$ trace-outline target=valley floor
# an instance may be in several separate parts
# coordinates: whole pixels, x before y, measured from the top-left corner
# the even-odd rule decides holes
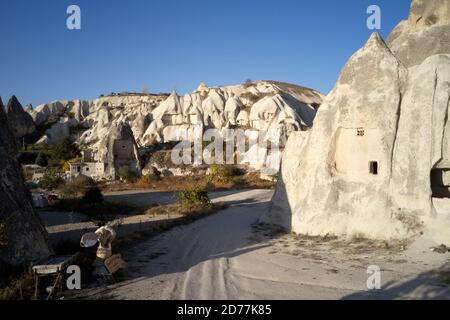
[[[423,239],[404,249],[395,244],[379,243],[355,238],[352,242],[331,238],[311,238],[279,233],[257,224],[257,220],[268,208],[273,191],[267,190],[251,190],[217,196],[216,200],[228,203],[228,207],[222,211],[185,226],[179,227],[139,244],[123,255],[129,266],[129,278],[125,281],[106,287],[82,290],[81,297],[88,299],[403,299],[407,298],[428,299],[450,299],[449,270],[449,254],[439,254],[428,250],[432,244]],[[366,283],[369,276],[366,268],[374,264],[381,268],[381,290],[368,291]]]

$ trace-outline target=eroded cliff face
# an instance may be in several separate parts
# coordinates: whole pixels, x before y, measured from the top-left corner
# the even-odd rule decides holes
[[[50,255],[50,250],[47,243],[46,232],[43,227],[39,218],[33,208],[31,198],[29,193],[25,188],[20,166],[17,160],[17,148],[14,135],[8,123],[2,102],[0,100],[0,223],[2,231],[0,245],[0,263],[6,263],[12,265],[17,265],[26,262],[36,261],[44,258]]]
[[[437,54],[446,54],[450,52],[450,1],[446,0],[412,0],[410,14],[408,20],[400,22],[387,39],[387,43],[397,57],[405,66],[410,67],[419,65],[429,56]]]
[[[392,157],[395,141],[401,97],[402,84],[406,78],[406,69],[394,56],[379,35],[375,33],[361,50],[354,54],[344,68],[336,85],[319,110],[313,127],[303,141],[288,143],[283,160],[282,177],[278,187],[284,184],[291,190],[287,195],[285,205],[280,205],[283,196],[278,191],[273,200],[274,204],[272,215],[280,215],[275,206],[284,206],[280,209],[290,216],[290,226],[294,232],[313,234],[345,234],[364,233],[374,237],[379,237],[390,228],[389,233],[406,232],[400,222],[391,218],[391,213],[387,211],[389,198],[388,193],[392,163]],[[296,149],[297,162],[291,158],[290,148]],[[370,171],[370,162],[377,163],[376,174]],[[295,173],[287,173],[291,177],[285,177],[285,173],[291,170]],[[293,168],[286,167],[288,161]],[[267,221],[275,221],[270,216]]]
[[[429,50],[428,54],[414,55],[415,45],[406,48],[407,56],[388,47],[378,34],[373,34],[365,46],[352,56],[342,71],[339,80],[318,111],[312,130],[302,134],[302,140],[295,136],[289,139],[282,163],[281,175],[270,212],[263,218],[263,222],[279,224],[295,232],[317,235],[333,234],[350,236],[359,235],[380,239],[406,239],[432,228],[441,241],[450,242],[450,222],[447,218],[439,217],[433,205],[432,196],[431,172],[449,169],[448,152],[449,138],[447,129],[450,91],[450,50],[444,50],[447,54],[434,54],[436,50]],[[429,7],[420,1],[413,1],[411,16],[432,16],[436,9],[447,8],[448,1],[439,1]],[[440,11],[435,20],[437,26],[448,26],[447,16]],[[413,38],[418,35],[417,31],[410,31]],[[450,39],[450,32],[445,31],[446,39]],[[393,39],[400,37],[394,34]]]
[[[125,121],[121,121],[112,125],[107,135],[101,138],[99,144],[100,144],[99,151],[100,149],[99,159],[107,165],[106,172],[107,177],[114,179],[118,178],[118,174],[121,167],[125,166],[138,175],[141,171],[141,166],[139,152],[133,133],[129,125]]]

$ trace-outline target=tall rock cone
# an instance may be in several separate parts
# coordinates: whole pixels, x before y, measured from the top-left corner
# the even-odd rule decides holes
[[[3,104],[0,99],[0,214],[0,264],[15,265],[39,260],[49,256],[51,253],[47,243],[47,235],[32,205],[32,201],[29,193],[25,188],[20,166],[17,160],[17,147],[13,133],[8,123]]]
[[[99,157],[100,161],[106,163],[106,172],[109,177],[113,179],[118,178],[121,167],[126,167],[133,172],[140,175],[141,169],[141,164],[138,145],[137,144],[129,124],[124,121],[118,121],[112,125],[107,134],[102,139],[99,144]]]
[[[26,112],[16,97],[17,96],[12,96],[7,105],[6,110],[8,122],[11,128],[16,139],[20,139],[28,135],[32,134],[35,130],[35,124],[31,115]]]
[[[391,218],[391,214],[387,208],[389,200],[386,191],[389,187],[389,179],[392,162],[390,156],[393,152],[401,93],[402,82],[406,79],[406,70],[388,48],[378,33],[374,33],[363,48],[354,54],[343,69],[337,83],[320,108],[316,116],[312,130],[304,137],[290,137],[283,160],[281,175],[273,201],[272,211],[262,220],[269,223],[282,219],[284,226],[295,232],[316,235],[320,235],[329,233],[338,235],[363,233],[372,237],[382,237],[407,232],[401,221]],[[377,176],[371,174],[369,166],[371,162],[377,163]]]

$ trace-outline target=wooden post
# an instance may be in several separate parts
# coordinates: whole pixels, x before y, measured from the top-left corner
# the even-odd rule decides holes
[[[37,300],[38,294],[39,278],[39,277],[35,272],[35,285],[34,300]]]

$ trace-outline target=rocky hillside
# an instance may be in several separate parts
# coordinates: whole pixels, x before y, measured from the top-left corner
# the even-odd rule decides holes
[[[281,133],[284,141],[292,131],[304,130],[311,127],[316,111],[324,97],[317,91],[291,84],[272,81],[249,81],[240,85],[209,88],[203,83],[193,93],[182,96],[175,94],[141,94],[131,93],[113,94],[90,101],[77,100],[69,101],[57,101],[27,109],[28,114],[24,112],[10,120],[20,125],[17,137],[32,133],[36,143],[52,144],[61,137],[69,137],[76,141],[82,149],[90,149],[95,160],[101,161],[105,154],[106,138],[121,122],[125,123],[130,127],[137,145],[141,148],[151,146],[157,143],[181,139],[181,132],[190,131],[195,127],[223,129],[237,127],[241,128],[267,131],[276,130]],[[18,103],[15,99],[13,105]]]

